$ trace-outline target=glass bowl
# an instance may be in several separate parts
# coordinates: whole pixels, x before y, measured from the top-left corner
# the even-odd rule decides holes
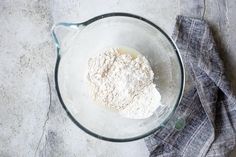
[[[76,125],[87,133],[95,137],[105,140],[117,142],[123,142],[135,140],[146,137],[161,127],[163,127],[168,119],[171,119],[176,107],[179,103],[182,96],[184,85],[184,71],[182,61],[176,45],[168,35],[159,27],[147,19],[132,14],[124,13],[110,13],[95,17],[87,21],[80,23],[59,23],[53,26],[52,30],[52,34],[57,51],[57,59],[55,69],[55,83],[58,96],[62,105],[69,117]],[[161,101],[163,106],[158,107],[154,114],[150,117],[146,119],[141,119],[137,120],[124,118],[116,113],[96,105],[89,95],[88,86],[86,80],[88,58],[96,56],[99,50],[110,47],[119,47],[119,46],[132,48],[138,51],[148,59],[154,73],[154,82],[162,97]],[[67,32],[61,31],[63,38],[58,36],[58,30],[55,30],[60,27],[67,28]],[[175,117],[176,121],[178,121],[178,117]],[[58,39],[61,39],[60,44]]]

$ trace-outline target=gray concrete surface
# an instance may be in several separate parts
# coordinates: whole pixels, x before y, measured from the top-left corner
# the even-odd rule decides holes
[[[171,34],[173,29],[176,15],[180,14],[207,19],[214,28],[214,33],[220,46],[222,57],[226,63],[227,73],[232,83],[232,86],[236,89],[236,26],[236,18],[235,13],[236,1],[226,0],[149,0],[84,0],[0,0],[0,66],[0,157],[7,157],[96,157],[143,157],[148,156],[148,151],[143,140],[126,143],[114,143],[102,141],[94,138],[86,134],[78,128],[69,120],[61,106],[56,95],[53,77],[53,69],[55,61],[55,52],[50,35],[50,29],[53,23],[61,21],[82,21],[97,15],[114,11],[124,12],[128,12],[142,16],[154,22],[166,30],[167,34]],[[236,156],[235,153],[230,156]]]

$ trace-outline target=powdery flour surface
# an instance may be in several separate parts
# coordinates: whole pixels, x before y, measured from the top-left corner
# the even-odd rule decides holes
[[[159,105],[161,105],[161,98],[160,94],[156,88],[156,86],[153,82],[154,74],[148,61],[145,57],[139,54],[136,56],[126,53],[120,49],[108,49],[101,53],[99,55],[89,59],[88,64],[88,73],[87,77],[89,84],[90,93],[93,98],[97,103],[106,107],[114,111],[119,112],[123,116],[127,118],[136,119],[142,119],[150,117]]]

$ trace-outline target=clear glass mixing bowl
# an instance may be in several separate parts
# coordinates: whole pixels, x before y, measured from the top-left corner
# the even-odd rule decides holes
[[[89,134],[104,140],[120,142],[136,140],[147,136],[164,126],[167,120],[173,118],[172,116],[182,96],[184,85],[184,70],[180,55],[176,46],[170,37],[159,27],[150,21],[142,17],[126,13],[110,13],[95,17],[85,22],[79,23],[59,23],[55,25],[52,30],[52,34],[57,50],[57,60],[55,68],[55,80],[57,93],[61,103],[70,118],[76,125]],[[148,59],[154,72],[155,76],[154,83],[156,83],[158,89],[162,97],[161,101],[164,105],[159,107],[150,118],[140,120],[136,120],[124,118],[115,113],[98,106],[93,101],[89,95],[86,79],[87,67],[87,62],[90,57],[97,55],[98,50],[110,47],[118,47],[120,46],[129,47],[138,51]],[[58,37],[55,29],[61,27],[69,29],[69,32],[62,31],[59,33],[64,35],[63,39]],[[176,125],[178,122],[178,117],[175,117]],[[59,38],[62,41],[59,43]]]

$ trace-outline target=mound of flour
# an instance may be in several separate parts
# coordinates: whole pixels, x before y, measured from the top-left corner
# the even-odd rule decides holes
[[[155,84],[153,83],[154,75],[149,63],[145,57],[141,55],[138,55],[134,57],[129,54],[124,52],[119,49],[109,49],[99,54],[99,55],[89,59],[88,64],[88,72],[87,79],[89,83],[90,88],[90,94],[97,103],[102,105],[110,109],[119,113],[123,116],[127,118],[136,119],[142,119],[150,117],[159,105],[161,105],[161,98],[160,94],[156,88]]]

